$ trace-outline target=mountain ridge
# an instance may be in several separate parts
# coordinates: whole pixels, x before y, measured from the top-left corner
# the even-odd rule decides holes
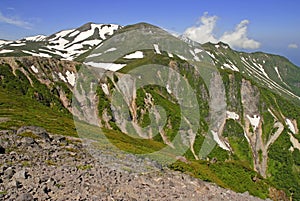
[[[299,135],[300,115],[299,99],[300,93],[300,69],[281,56],[262,53],[247,53],[232,50],[227,44],[222,43],[201,45],[190,40],[184,41],[173,36],[155,26],[143,23],[116,30],[104,25],[102,34],[105,38],[98,44],[84,49],[84,53],[74,55],[62,52],[77,45],[83,48],[87,41],[100,39],[100,34],[95,30],[101,30],[101,26],[87,24],[80,29],[63,30],[48,37],[49,42],[46,46],[58,46],[55,50],[76,61],[81,56],[81,62],[67,61],[58,55],[51,58],[40,57],[42,52],[33,52],[34,44],[40,44],[37,49],[41,49],[43,41],[38,41],[19,46],[11,46],[16,49],[25,46],[28,51],[39,55],[27,57],[6,53],[0,55],[0,90],[13,100],[20,99],[14,93],[38,103],[62,115],[69,122],[69,116],[83,117],[87,114],[91,114],[97,119],[92,123],[99,124],[108,135],[110,142],[123,150],[135,153],[154,152],[162,146],[178,146],[173,142],[178,132],[193,123],[193,113],[182,113],[176,94],[183,91],[184,98],[189,97],[182,84],[173,81],[182,77],[184,82],[190,85],[195,93],[195,98],[199,108],[194,110],[199,112],[199,130],[190,130],[193,135],[181,134],[187,148],[178,161],[170,165],[173,169],[183,171],[239,192],[249,191],[253,195],[263,198],[270,197],[268,188],[284,189],[287,197],[292,196],[295,200],[300,199],[299,171],[300,157]],[[135,78],[124,80],[125,75],[139,68],[140,66],[158,65],[166,67],[168,74],[170,69],[178,72],[162,81],[164,74],[158,77],[156,84],[162,83],[162,86],[132,88]],[[162,105],[166,111],[166,125],[155,135],[154,131],[146,129],[152,122],[151,115],[164,117],[154,105]],[[0,124],[1,128],[10,128],[15,124],[21,126],[29,122],[19,117],[15,119],[13,111],[7,109],[5,104],[0,104],[4,108],[2,117],[10,119]],[[111,108],[117,92],[123,93],[123,97],[129,104],[129,113],[124,113],[125,119]],[[201,147],[208,136],[216,145],[206,157],[200,157]],[[83,74],[93,66],[82,65],[83,61],[98,64],[96,72],[103,76],[99,79]],[[114,38],[125,38],[124,33],[130,33],[125,40],[137,49],[121,48],[122,43]],[[74,126],[68,123],[68,133],[77,134],[88,129]],[[110,72],[104,67],[108,64],[122,64],[122,67]],[[145,32],[147,37],[146,45],[138,46],[137,42]],[[116,61],[104,60],[115,54],[119,55]],[[142,140],[135,141],[126,135],[142,137]],[[64,133],[63,129],[52,129],[60,134]],[[162,38],[171,45],[157,42]],[[193,105],[189,99],[185,106]],[[47,126],[39,122],[33,121],[40,126]],[[184,124],[179,120],[186,116]],[[177,155],[174,149],[170,156]],[[88,31],[88,35],[77,36]],[[7,49],[2,45],[0,52]],[[152,76],[144,76],[144,81]],[[132,91],[122,91],[122,89],[132,89]],[[91,119],[82,118],[80,122]],[[136,29],[141,32],[129,32]],[[142,73],[151,72],[146,69]],[[92,92],[92,84],[96,90]],[[117,84],[122,83],[123,88]],[[227,106],[220,109],[223,104]]]

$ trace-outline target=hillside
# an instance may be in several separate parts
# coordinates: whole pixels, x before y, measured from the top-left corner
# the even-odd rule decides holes
[[[300,115],[300,69],[281,56],[258,52],[248,53],[235,51],[223,43],[202,45],[183,37],[177,38],[157,27],[143,23],[123,27],[115,25],[98,25],[90,23],[76,29],[62,31],[50,36],[39,36],[18,41],[3,41],[0,45],[0,91],[1,95],[0,108],[0,129],[11,130],[30,125],[42,127],[54,134],[73,136],[98,141],[88,145],[89,150],[115,149],[145,157],[159,162],[162,166],[181,171],[196,177],[242,193],[247,191],[251,194],[264,199],[269,197],[274,199],[291,197],[295,200],[300,200],[300,139],[299,135]],[[32,56],[27,56],[29,51]]]

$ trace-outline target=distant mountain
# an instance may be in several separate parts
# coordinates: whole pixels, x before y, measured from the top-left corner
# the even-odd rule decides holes
[[[113,24],[100,24],[88,23],[76,29],[64,30],[56,33],[49,36],[37,35],[39,36],[28,37],[15,41],[8,41],[0,40],[0,56],[32,56],[51,57],[69,60],[73,60],[83,53],[85,53],[94,47],[98,45],[109,36],[113,34],[117,30],[121,28],[121,26]]]
[[[37,126],[48,127],[55,133],[73,135],[82,132],[88,136],[103,139],[104,134],[117,148],[134,153],[151,153],[161,149],[166,150],[165,156],[178,159],[176,163],[168,164],[171,168],[189,173],[194,176],[240,192],[247,191],[251,194],[263,198],[276,198],[300,200],[300,81],[300,69],[283,57],[262,52],[248,53],[236,51],[223,43],[214,44],[210,43],[200,44],[184,37],[176,37],[161,29],[150,24],[142,23],[122,27],[118,25],[100,25],[89,23],[76,29],[61,31],[50,36],[38,36],[25,38],[17,41],[0,41],[0,92],[3,96],[3,103],[0,102],[0,116],[7,119],[0,127],[10,129],[16,124],[22,126],[33,121]],[[26,117],[22,116],[23,105],[33,109],[35,105],[41,104],[39,111],[34,109],[26,111]],[[205,143],[217,145],[206,153],[201,149]],[[94,125],[103,128],[103,133],[94,134]],[[9,103],[11,99],[15,103],[12,110]],[[71,124],[73,114],[76,128]],[[166,112],[162,112],[157,105],[162,106]],[[39,121],[32,120],[38,115]],[[161,125],[160,119],[167,120]],[[49,109],[56,112],[50,114]],[[88,126],[82,122],[93,124]],[[98,77],[89,72],[94,72]]]

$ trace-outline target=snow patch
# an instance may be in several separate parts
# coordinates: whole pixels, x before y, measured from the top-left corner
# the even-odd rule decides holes
[[[286,118],[285,122],[286,120],[286,125],[288,125],[290,131],[294,134],[296,134],[296,130],[291,120],[290,120]]]
[[[126,66],[126,64],[122,64],[108,63],[102,63],[90,62],[86,62],[83,64],[88,65],[98,68],[101,68],[112,71],[117,71],[121,69]]]
[[[144,57],[144,56],[142,51],[137,51],[133,53],[125,56],[124,58],[127,59],[139,59]]]
[[[256,115],[255,115],[252,117],[251,118],[248,114],[247,117],[249,119],[250,123],[254,128],[254,132],[256,130],[259,125],[260,120],[260,116]]]
[[[95,39],[93,40],[88,40],[81,43],[83,45],[87,45],[94,46],[99,45],[102,41],[103,40]]]
[[[195,51],[194,52],[197,54],[203,51],[202,49],[197,48],[193,50]]]
[[[21,51],[28,54],[31,54],[32,56],[43,57],[50,58],[53,57],[49,55],[44,53],[34,53],[29,51],[23,50]]]
[[[173,54],[168,52],[168,56],[172,58],[173,58]]]
[[[216,59],[214,55],[211,53],[207,51],[206,52],[211,58]]]
[[[231,71],[235,71],[239,72],[239,70],[236,66],[232,64],[233,65],[230,65],[226,63],[222,65],[225,66],[223,67],[233,70]]]
[[[66,78],[63,76],[61,72],[60,71],[58,75],[59,77],[59,78],[65,82],[67,82]]]
[[[76,80],[75,73],[73,72],[67,71],[66,73],[67,79],[70,85],[73,86],[75,85],[75,78]]]
[[[167,84],[166,87],[167,92],[170,94],[173,92],[171,90],[169,84]]]
[[[90,58],[100,56],[103,54],[101,53],[97,53],[95,54],[90,55],[86,58]]]
[[[101,87],[103,91],[105,94],[105,95],[109,95],[109,92],[108,87],[106,83],[102,83],[104,84],[101,84]]]
[[[65,36],[74,31],[74,29],[70,29],[72,30],[67,30],[61,31],[55,34],[55,35],[56,36],[48,41],[53,41],[57,40],[57,39]]]
[[[250,140],[246,133],[247,132],[244,132],[244,136],[249,144],[250,144]]]
[[[157,44],[153,44],[154,48],[155,48],[155,52],[158,54],[161,54],[161,52],[158,45]]]
[[[4,49],[0,51],[0,54],[9,53],[15,51],[13,50],[6,50]]]
[[[278,76],[278,77],[282,83],[283,82],[286,86],[288,86],[283,80],[279,72],[278,67],[274,67],[275,70]]]
[[[109,49],[104,52],[104,53],[116,51],[118,49],[114,47],[113,47]]]
[[[229,151],[230,151],[230,150],[225,143],[221,141],[218,135],[218,133],[212,130],[211,133],[212,131],[213,137],[213,138],[218,145],[223,149]]]
[[[16,44],[11,44],[8,46],[14,46],[15,47],[27,45],[24,43],[18,43]]]
[[[237,113],[229,111],[226,111],[227,120],[228,119],[238,120],[239,119],[239,115]]]
[[[38,73],[38,69],[33,65],[32,64],[31,69],[32,69],[34,73]]]
[[[178,57],[182,60],[186,60],[187,62],[187,59],[183,56],[177,54]]]

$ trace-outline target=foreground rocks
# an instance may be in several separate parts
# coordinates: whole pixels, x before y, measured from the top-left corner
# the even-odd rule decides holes
[[[80,140],[75,138],[68,138],[61,136],[51,135],[43,129],[35,127],[23,127],[16,131],[0,131],[0,200],[15,200],[19,201],[44,200],[146,200],[239,200],[261,200],[251,196],[247,193],[241,194],[233,192],[191,177],[187,175],[164,168],[150,159],[138,157],[130,154],[123,153],[109,152],[109,150],[99,150],[97,160],[93,157],[84,148]]]

